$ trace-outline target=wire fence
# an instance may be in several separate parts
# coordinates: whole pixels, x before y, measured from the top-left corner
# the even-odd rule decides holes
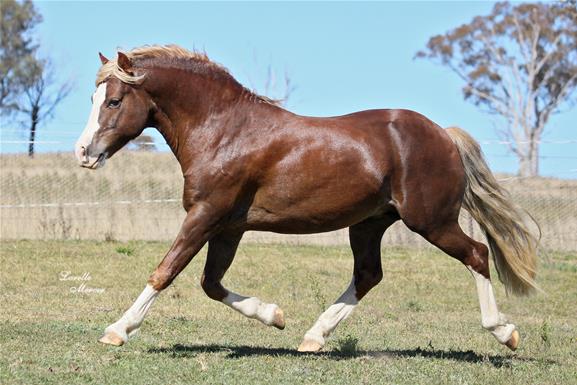
[[[0,239],[62,239],[131,240],[173,240],[184,217],[181,201],[183,179],[179,166],[171,153],[164,151],[130,151],[122,150],[104,168],[94,172],[79,168],[71,152],[39,153],[32,160],[22,153],[0,154]],[[511,194],[513,199],[533,216],[540,225],[542,234],[541,246],[548,250],[577,251],[577,179],[525,178],[499,175],[500,182]],[[255,232],[247,233],[245,240],[260,242],[302,243],[328,245],[348,243],[347,230],[311,235],[285,235]],[[410,231],[399,221],[386,232],[383,243],[394,246],[430,247],[421,237]],[[483,240],[480,228],[464,213],[461,219],[463,228],[476,239]],[[66,143],[69,149],[74,142],[67,137],[53,142]],[[568,168],[564,177],[577,175],[577,169]],[[573,146],[577,141],[569,140],[563,142]],[[0,145],[9,142],[4,134]],[[503,143],[496,141],[484,145]],[[63,130],[62,135],[66,136],[68,132]],[[163,145],[153,143],[162,149]]]

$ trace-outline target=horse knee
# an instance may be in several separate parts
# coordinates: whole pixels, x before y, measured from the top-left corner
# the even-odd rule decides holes
[[[208,297],[214,300],[218,301],[222,301],[226,297],[228,293],[221,284],[220,281],[207,277],[204,274],[201,278],[201,286]]]
[[[166,269],[161,268],[157,268],[148,279],[148,283],[156,290],[160,291],[165,289],[171,284],[174,279],[176,275],[172,273]]]

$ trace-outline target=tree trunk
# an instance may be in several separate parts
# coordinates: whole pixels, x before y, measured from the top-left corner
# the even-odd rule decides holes
[[[519,176],[524,177],[535,177],[539,175],[539,145],[538,140],[532,139],[531,138],[531,142],[528,146],[527,150],[523,154],[519,156]]]
[[[531,177],[535,177],[539,176],[539,145],[536,143],[533,149],[531,154],[530,163]]]
[[[31,158],[35,157],[34,156],[34,147],[38,117],[38,109],[35,105],[32,110],[31,115],[31,123],[29,140],[28,155]]]
[[[519,156],[519,168],[518,175],[521,177],[526,177],[530,176],[530,163],[527,156],[523,155],[524,156]]]

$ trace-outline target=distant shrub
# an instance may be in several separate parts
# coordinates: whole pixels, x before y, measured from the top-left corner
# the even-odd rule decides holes
[[[357,338],[349,334],[343,338],[341,338],[336,341],[337,345],[337,349],[339,353],[345,356],[354,356],[358,354],[358,338]]]
[[[547,322],[549,321],[544,321],[541,326],[540,331],[540,336],[543,343],[547,348],[549,348],[551,344],[551,334],[552,330],[551,325]]]
[[[115,249],[117,253],[122,254],[129,256],[132,256],[134,253],[134,248],[129,246],[119,246]]]

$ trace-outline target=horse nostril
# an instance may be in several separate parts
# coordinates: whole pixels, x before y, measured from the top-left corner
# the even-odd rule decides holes
[[[89,162],[87,148],[83,146],[81,146],[81,151],[80,149],[81,155],[81,157],[85,158],[81,161],[84,163],[88,163]]]

